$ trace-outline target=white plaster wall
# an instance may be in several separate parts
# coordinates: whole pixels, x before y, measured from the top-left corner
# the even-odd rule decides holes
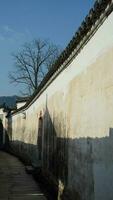
[[[17,109],[18,109],[25,105],[27,103],[25,102],[19,102],[15,105],[17,105]]]
[[[23,112],[26,112],[26,119],[22,120],[22,112],[13,115],[13,139],[22,141],[33,145],[37,145],[38,125],[38,119],[41,110],[44,113],[47,108],[51,118],[54,123],[54,127],[59,138],[68,137],[69,143],[69,158],[68,162],[69,168],[69,172],[68,183],[69,187],[76,188],[83,195],[85,200],[101,200],[99,199],[110,200],[113,198],[113,175],[112,171],[113,165],[113,160],[108,162],[106,159],[106,154],[109,159],[113,156],[112,151],[113,153],[112,145],[108,146],[112,136],[109,135],[109,129],[113,127],[113,54],[113,11],[110,16],[106,20],[87,44],[78,55],[70,64],[47,88],[33,104]],[[61,128],[60,122],[66,126],[65,129]],[[103,146],[100,153],[99,145]],[[91,142],[87,141],[90,136]],[[107,168],[107,161],[109,165]],[[94,189],[94,196],[92,194]],[[96,140],[97,137],[100,140]],[[105,150],[107,146],[108,150]],[[91,192],[89,188],[91,188],[92,192]],[[60,133],[57,131],[60,130]]]

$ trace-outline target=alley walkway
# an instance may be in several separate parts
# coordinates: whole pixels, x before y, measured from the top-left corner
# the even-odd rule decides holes
[[[33,178],[32,175],[28,175],[25,171],[25,168],[23,164],[16,158],[4,152],[0,151],[0,200],[46,200],[43,193],[41,192],[39,187],[38,185]]]

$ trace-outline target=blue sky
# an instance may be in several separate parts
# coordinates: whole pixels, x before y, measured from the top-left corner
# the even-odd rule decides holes
[[[18,95],[20,90],[20,86],[16,86],[9,83],[8,73],[14,69],[14,62],[12,54],[18,51],[25,42],[28,42],[36,38],[48,39],[55,44],[59,45],[63,48],[66,46],[73,36],[84,18],[88,13],[94,2],[94,0],[35,0],[0,0],[0,96],[7,96],[16,94]]]

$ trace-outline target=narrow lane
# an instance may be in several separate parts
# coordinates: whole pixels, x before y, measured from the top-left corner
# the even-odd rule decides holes
[[[44,195],[41,191],[38,185],[33,178],[32,175],[28,175],[25,171],[25,168],[23,164],[15,157],[7,153],[0,151],[0,200],[46,200],[45,196]]]

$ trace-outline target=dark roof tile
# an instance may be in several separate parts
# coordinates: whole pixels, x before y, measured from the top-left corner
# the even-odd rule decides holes
[[[25,108],[30,104],[35,97],[39,94],[41,90],[53,75],[69,57],[72,53],[74,49],[76,49],[85,36],[89,33],[92,27],[99,19],[102,13],[104,13],[104,12],[108,6],[112,5],[113,7],[113,1],[111,0],[98,0],[94,3],[94,7],[90,10],[88,15],[87,15],[85,19],[82,23],[78,30],[75,34],[74,36],[67,46],[56,61],[55,62],[53,66],[42,81],[37,89],[28,101],[25,106],[22,107],[18,110],[16,112]],[[107,13],[110,14],[111,11]]]

